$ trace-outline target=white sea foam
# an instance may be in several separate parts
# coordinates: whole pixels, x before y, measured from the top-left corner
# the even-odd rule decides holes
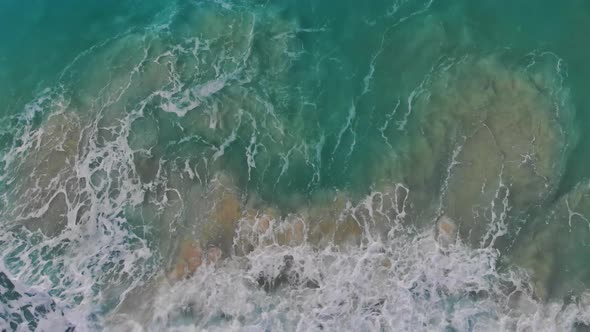
[[[248,168],[248,182],[263,165],[258,158],[268,155],[278,158],[275,186],[287,179],[301,157],[314,171],[307,189],[321,183],[322,156],[329,133],[322,132],[308,142],[296,140],[277,106],[265,94],[243,87],[255,77],[252,70],[255,29],[266,20],[253,14],[241,16],[235,44],[223,40],[229,32],[227,21],[211,22],[209,36],[188,39],[149,55],[149,47],[140,50],[139,62],[101,88],[86,116],[76,116],[62,88],[46,89],[24,109],[15,143],[3,156],[4,167],[0,180],[7,183],[8,193],[2,193],[10,211],[3,211],[0,238],[0,272],[9,276],[24,297],[0,309],[0,314],[12,314],[17,307],[55,302],[57,309],[38,319],[40,330],[63,330],[71,323],[79,330],[172,331],[260,331],[376,330],[547,331],[571,329],[576,322],[590,324],[590,296],[584,293],[568,302],[537,300],[527,273],[517,267],[498,266],[502,257],[492,244],[506,233],[510,187],[500,173],[491,206],[491,218],[479,248],[474,248],[449,235],[444,238],[435,236],[437,226],[429,220],[414,209],[408,185],[392,184],[389,192],[374,191],[354,201],[338,191],[329,192],[331,202],[311,202],[309,210],[324,209],[325,220],[314,219],[313,211],[297,211],[283,215],[268,213],[270,206],[252,207],[256,222],[248,224],[244,212],[235,225],[234,246],[238,246],[246,235],[249,249],[230,253],[217,266],[204,264],[192,275],[175,281],[166,277],[178,244],[174,236],[197,238],[196,230],[208,222],[206,214],[220,203],[212,199],[231,191],[232,207],[242,209],[238,189],[224,183],[210,164],[223,162],[224,157],[237,143],[248,146],[240,151]],[[161,110],[185,119],[199,111],[208,116],[203,128],[216,133],[214,144],[193,133],[171,143],[206,142],[206,151],[194,158],[156,159],[153,179],[142,182],[135,158],[139,152],[155,157],[152,146],[133,150],[129,142],[132,122],[147,115],[147,105],[154,103]],[[407,131],[418,99],[427,99],[427,86],[433,72],[447,70],[452,64],[442,62],[392,107],[379,131],[386,144],[392,148],[387,132],[394,121],[400,131]],[[332,162],[340,149],[346,148],[345,164],[357,146],[356,122],[364,114],[354,99],[334,138]],[[49,166],[40,162],[49,135],[53,150],[65,154],[67,162],[46,184],[37,179]],[[151,63],[162,65],[153,77],[153,87],[133,106],[122,102]],[[346,223],[361,230],[338,243],[334,234],[318,240],[307,235],[323,226],[336,228]],[[65,225],[50,236],[24,222],[49,216],[52,210]],[[380,49],[372,55],[367,74],[362,78],[362,94],[369,94],[375,87],[376,65],[384,47],[384,34]],[[442,213],[442,202],[463,145],[458,144],[449,158],[437,212]],[[392,28],[430,8],[432,0],[413,12],[396,14],[408,1],[397,1],[388,14],[397,20]],[[533,70],[544,56],[554,59],[560,81],[545,84],[563,86],[564,62],[551,53],[534,54],[527,70]],[[270,40],[284,44],[299,34],[327,29],[297,29],[285,32],[280,27]],[[85,50],[64,70],[64,74],[84,58],[98,53],[111,39]],[[73,122],[60,121],[63,131],[48,128],[52,116],[60,115]],[[177,122],[182,132],[203,124],[197,116],[194,123]],[[566,202],[570,220],[588,222]],[[15,172],[29,168],[32,182],[21,181]],[[285,47],[274,51],[288,54],[289,62],[302,54]],[[169,19],[155,30],[165,36],[170,28]],[[213,1],[226,11],[235,9],[229,2]],[[69,128],[73,133],[76,149],[67,146]],[[347,147],[342,142],[349,131],[353,141]],[[222,47],[213,51],[210,45],[221,40]],[[184,73],[180,67],[185,61],[191,64]],[[535,152],[522,156],[527,163]],[[294,236],[297,225],[303,236]],[[150,235],[166,232],[155,240]],[[33,119],[43,117],[40,127]],[[125,41],[127,34],[113,38]],[[328,205],[341,205],[341,211]],[[398,115],[400,106],[407,112]],[[562,105],[557,101],[556,114]]]
[[[133,323],[142,325],[148,330],[167,329],[175,331],[196,330],[220,331],[225,330],[271,330],[294,331],[343,330],[371,331],[376,330],[410,330],[417,331],[454,329],[462,331],[534,330],[539,331],[568,330],[576,322],[589,322],[588,308],[583,297],[569,304],[538,302],[532,298],[526,275],[520,270],[498,271],[496,264],[498,252],[492,248],[472,250],[460,243],[453,244],[448,250],[441,251],[430,230],[423,232],[397,232],[384,241],[366,242],[362,247],[314,249],[306,244],[294,247],[274,246],[260,247],[244,257],[235,257],[227,260],[217,268],[203,267],[191,278],[172,285],[160,278],[154,293],[134,300],[139,302],[152,301],[148,320]],[[285,270],[285,257],[292,258],[293,265],[284,279],[280,279]],[[265,291],[260,284],[261,277],[271,283],[274,278],[276,284]],[[133,316],[126,315],[123,319],[134,320]]]

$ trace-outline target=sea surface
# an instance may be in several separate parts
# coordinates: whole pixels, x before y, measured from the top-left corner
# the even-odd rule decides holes
[[[590,2],[583,0],[281,0],[101,0],[5,0],[0,2],[0,331],[590,331]]]

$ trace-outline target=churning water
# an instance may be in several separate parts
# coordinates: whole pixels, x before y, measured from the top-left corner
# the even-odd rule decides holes
[[[590,135],[590,80],[590,6],[586,0],[547,1],[470,0],[280,1],[245,0],[105,1],[6,1],[0,7],[0,330],[81,331],[561,331],[590,329]]]

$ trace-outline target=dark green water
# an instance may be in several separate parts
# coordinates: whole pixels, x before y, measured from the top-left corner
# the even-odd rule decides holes
[[[0,328],[53,330],[75,325],[77,330],[321,330],[571,330],[589,325],[590,249],[590,174],[588,88],[590,48],[584,40],[590,29],[590,5],[585,1],[302,1],[178,1],[163,3],[152,1],[57,1],[6,1],[0,5],[0,189],[1,290]]]

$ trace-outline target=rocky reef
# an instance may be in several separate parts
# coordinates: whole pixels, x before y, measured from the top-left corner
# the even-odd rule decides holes
[[[418,172],[408,171],[407,181],[410,188],[421,188],[425,184],[430,188],[441,188],[433,200],[437,210],[445,213],[456,222],[461,238],[475,246],[486,246],[495,241],[494,236],[506,234],[508,226],[517,218],[546,203],[556,191],[563,173],[569,145],[573,140],[572,134],[566,131],[571,115],[571,106],[559,107],[568,95],[551,84],[559,73],[513,67],[498,55],[481,58],[466,57],[458,61],[441,65],[441,70],[428,79],[426,91],[416,100],[412,111],[418,119],[413,125],[415,143],[409,147],[410,163],[418,165],[430,165],[430,169],[418,168]]]
[[[518,239],[513,255],[515,263],[529,271],[539,297],[544,298],[557,298],[580,294],[590,286],[590,269],[587,263],[587,258],[590,253],[589,247],[590,231],[590,186],[586,181],[578,185],[571,191],[552,204],[547,213],[538,216],[528,223]]]

